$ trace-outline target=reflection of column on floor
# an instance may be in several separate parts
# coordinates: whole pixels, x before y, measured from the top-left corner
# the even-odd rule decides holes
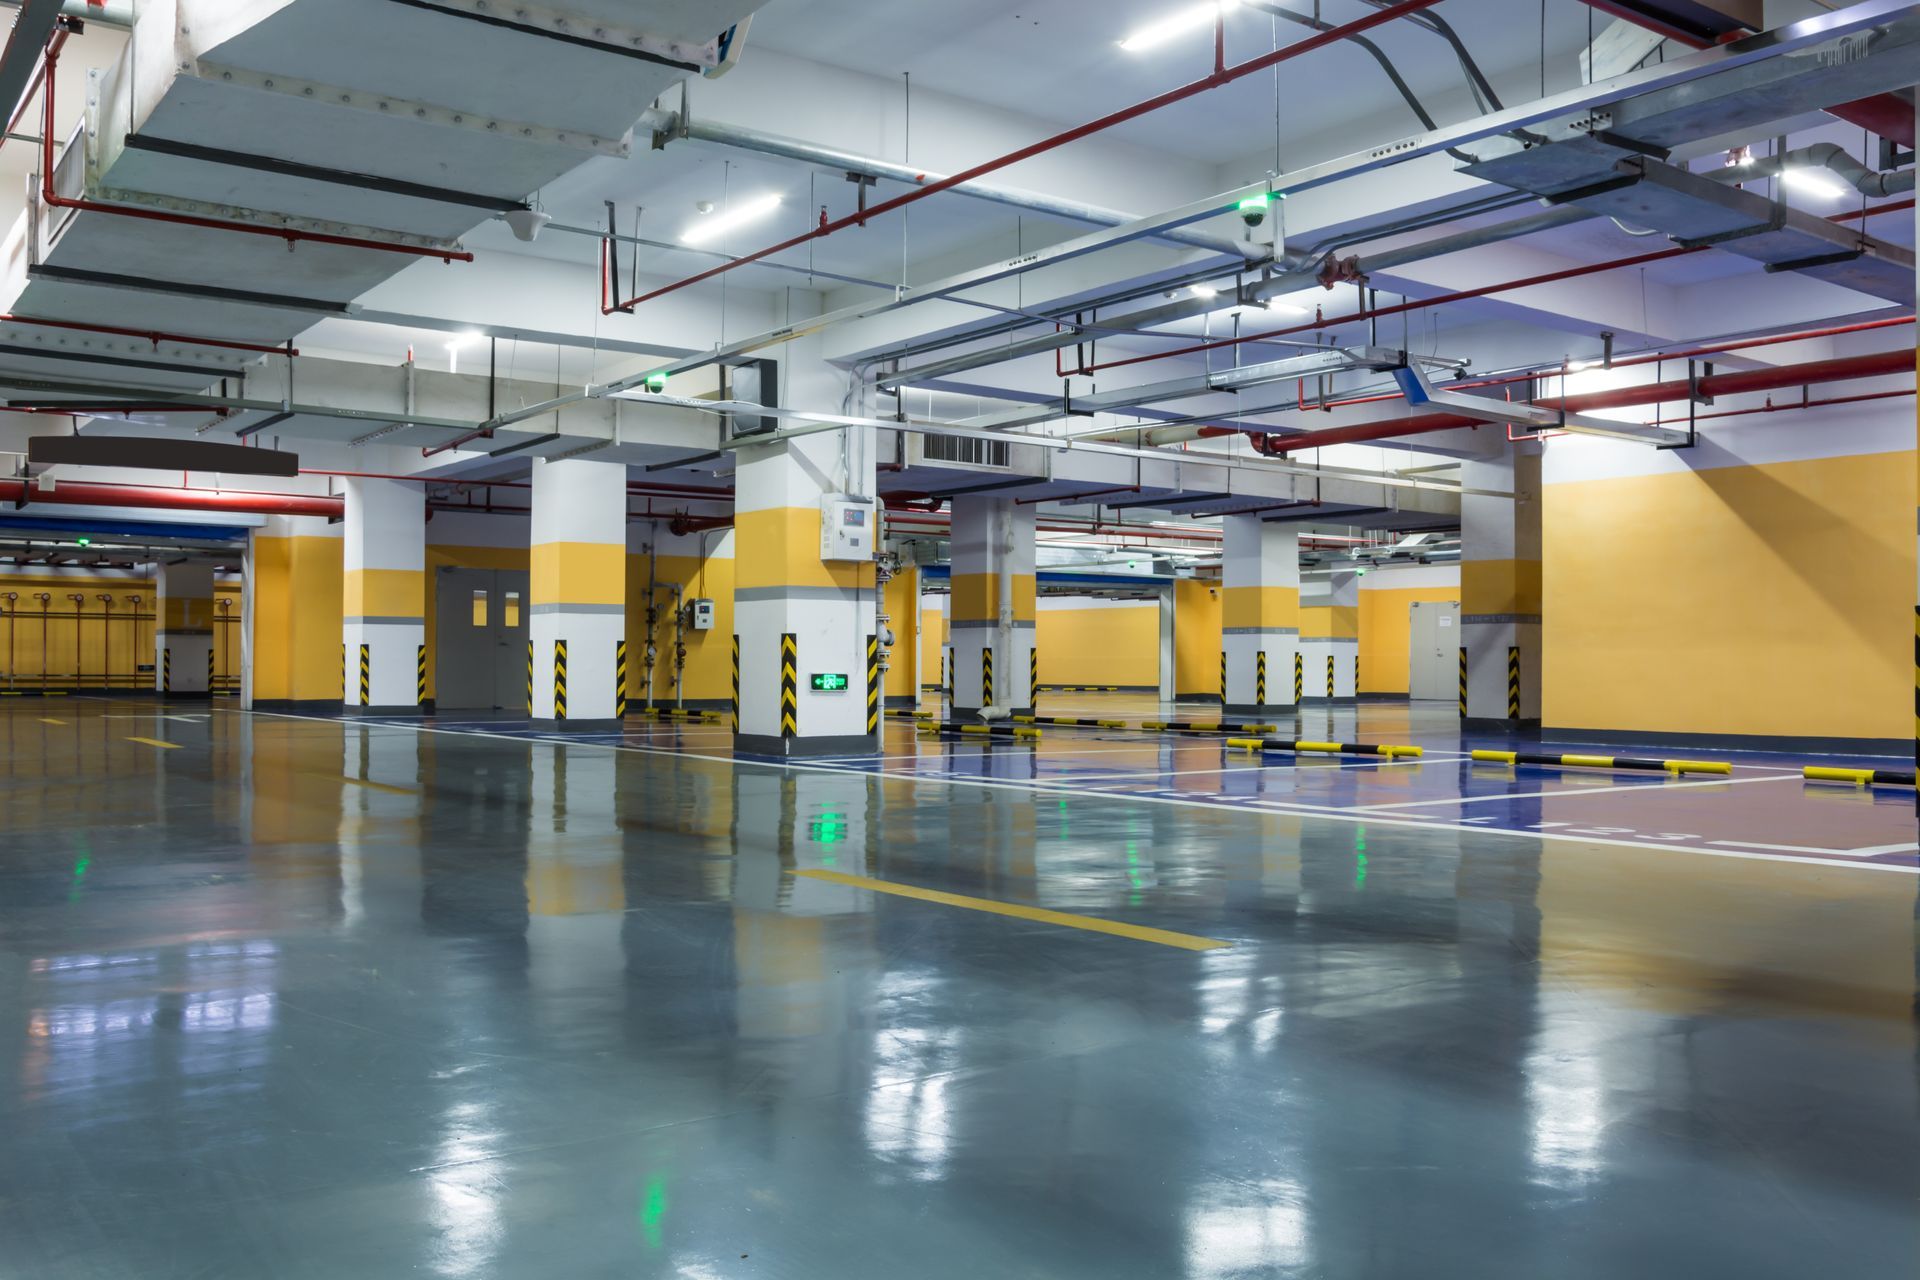
[[[1359,643],[1359,576],[1353,572],[1337,572],[1303,587],[1301,606],[1301,644],[1306,701],[1348,701],[1356,698]]]
[[[969,495],[952,499],[951,633],[954,716],[972,719],[988,705],[1024,714],[1032,709],[1031,673],[1035,639],[1035,506],[1019,506],[1014,499]]]
[[[1461,636],[1467,663],[1469,727],[1484,729],[1538,727],[1540,714],[1542,632],[1540,458],[1537,446],[1518,445],[1498,459],[1465,461],[1462,484],[1467,488],[1511,493],[1513,497],[1462,495]]]
[[[166,698],[203,699],[209,697],[213,638],[214,565],[207,563],[161,564],[156,577],[155,690]]]
[[[533,660],[533,721],[543,729],[604,731],[618,728],[621,702],[616,676],[620,646],[626,642],[626,465],[576,459],[535,462],[533,474],[529,594],[529,636]],[[628,655],[630,668],[640,655]]]
[[[349,477],[345,482],[342,613],[344,696],[348,709],[387,713],[416,711],[420,700],[419,676],[425,636],[425,579],[424,488],[417,483]]]
[[[627,907],[622,840],[614,812],[618,752],[558,744],[535,746],[530,762],[527,838],[528,980],[539,1018],[546,1027],[574,1027],[590,1037],[616,1021],[626,1006],[625,960],[621,936]]]
[[[1298,534],[1293,526],[1265,523],[1258,515],[1224,517],[1224,541],[1222,633],[1223,693],[1228,714],[1264,715],[1293,709],[1295,657],[1300,647],[1300,608]],[[1311,673],[1307,673],[1307,690],[1312,690]]]
[[[779,1040],[815,1036],[843,1025],[849,1011],[866,1002],[878,895],[789,874],[793,869],[817,869],[868,875],[865,857],[872,779],[859,775],[737,771],[732,899],[736,974],[735,1010],[740,1034],[751,1039]],[[807,1074],[783,1081],[790,1087],[808,1084],[833,1085],[841,1064],[833,1053],[809,1052],[780,1069]],[[832,1050],[839,1037],[826,1036],[819,1045]]]
[[[388,939],[397,931],[416,934],[420,927],[423,883],[421,827],[423,796],[421,756],[426,737],[413,733],[349,727],[344,732],[341,778],[330,786],[338,795],[339,811],[334,835],[339,849],[338,883],[342,923],[349,928],[362,928]]]
[[[870,720],[867,693],[867,643],[875,635],[876,577],[872,560],[823,560],[823,499],[846,494],[872,494],[874,471],[870,440],[862,433],[828,432],[741,451],[736,475],[735,618],[740,656],[740,720],[735,746],[750,753],[787,756],[861,753],[878,749],[879,706]]]

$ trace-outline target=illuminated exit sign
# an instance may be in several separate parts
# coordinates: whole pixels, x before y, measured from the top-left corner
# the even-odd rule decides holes
[[[815,673],[810,676],[810,688],[814,691],[844,691],[849,688],[849,677],[843,673]]]

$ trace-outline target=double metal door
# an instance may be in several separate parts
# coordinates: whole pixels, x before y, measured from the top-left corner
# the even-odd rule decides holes
[[[1460,639],[1458,602],[1412,602],[1410,606],[1410,654],[1409,689],[1411,699],[1456,700],[1458,695],[1458,670]]]
[[[437,710],[525,710],[526,651],[528,640],[528,572],[515,570],[491,570],[442,567],[436,576],[435,706]]]

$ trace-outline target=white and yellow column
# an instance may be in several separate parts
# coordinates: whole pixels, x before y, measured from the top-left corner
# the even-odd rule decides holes
[[[423,485],[400,481],[348,478],[345,482],[342,589],[342,695],[348,713],[401,713],[417,711],[421,702],[425,631],[425,502]]]
[[[1222,589],[1221,694],[1226,714],[1262,718],[1295,710],[1296,659],[1300,657],[1300,606],[1298,533],[1294,526],[1264,523],[1258,515],[1224,517]],[[1310,689],[1311,673],[1300,672]]]
[[[156,692],[166,699],[204,699],[210,697],[214,638],[214,567],[211,563],[160,564],[157,575],[154,667]]]
[[[740,451],[736,474],[734,639],[737,649],[736,749],[745,753],[786,757],[854,753],[878,749],[880,721],[879,689],[869,687],[869,666],[877,675],[876,578],[872,559],[822,559],[823,500],[838,494],[873,495],[874,464],[869,435],[825,432]],[[869,557],[878,529],[869,529],[862,543]]]
[[[1351,571],[1334,573],[1310,595],[1303,595],[1301,609],[1301,649],[1303,656],[1303,701],[1351,701],[1357,697],[1359,655],[1359,576]]]
[[[1463,463],[1463,487],[1513,495],[1509,497],[1484,496],[1470,492],[1462,495],[1461,619],[1463,727],[1479,730],[1537,729],[1540,723],[1542,643],[1541,459],[1537,446],[1516,446],[1499,459]]]
[[[270,516],[250,534],[243,602],[242,704],[249,710],[331,712],[341,703],[340,625],[342,596],[342,524],[318,517]]]
[[[1035,505],[1019,506],[1013,499],[972,495],[952,499],[950,588],[953,709],[955,718],[974,718],[984,707],[998,707],[1020,715],[1032,711],[1036,634]]]
[[[577,459],[535,462],[533,473],[530,568],[531,717],[539,727],[591,732],[618,729],[625,710],[625,696],[616,675],[626,663],[626,465]]]

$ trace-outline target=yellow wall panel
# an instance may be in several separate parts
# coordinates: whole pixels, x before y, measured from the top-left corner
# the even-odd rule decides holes
[[[1042,685],[1079,684],[1158,687],[1159,609],[1151,604],[1125,608],[1050,609],[1038,613],[1036,636],[1040,681]]]
[[[156,587],[151,580],[71,574],[54,579],[17,574],[0,576],[0,616],[0,632],[0,687],[41,687],[62,688],[151,688],[153,677],[136,669],[154,662]],[[219,688],[235,684],[241,655],[239,631],[242,609],[239,584],[218,583],[210,619],[194,626],[210,626],[214,633],[215,673]],[[44,614],[36,594],[49,595]],[[17,595],[10,608],[3,595],[8,591]],[[99,597],[112,596],[111,610]],[[77,605],[70,595],[84,596]]]
[[[1915,471],[1912,453],[1845,456],[1675,474],[1554,484],[1545,489],[1544,718],[1548,726],[1635,731],[1904,739],[1909,734],[1909,617],[1913,606]]]
[[[735,517],[735,556],[740,566],[738,584],[743,589],[791,585],[873,589],[875,582],[874,566],[867,562],[823,562],[820,558],[820,510],[816,507],[787,507],[738,512]]]
[[[894,640],[888,659],[889,667],[884,680],[883,697],[911,697],[917,694],[914,666],[919,647],[919,614],[920,576],[917,566],[904,566],[885,586],[881,610],[889,616]]]
[[[1359,624],[1361,670],[1359,692],[1366,693],[1405,694],[1409,692],[1410,656],[1410,615],[1408,606],[1415,602],[1458,602],[1461,590],[1456,586],[1423,587],[1368,590],[1360,591]]]
[[[1192,579],[1177,579],[1174,586],[1175,614],[1175,690],[1178,697],[1201,695],[1219,696],[1219,672],[1224,606],[1221,587],[1218,583]]]
[[[715,626],[709,631],[683,630],[687,661],[681,673],[683,698],[711,703],[731,700],[731,645],[734,629],[735,559],[708,555],[656,555],[652,566],[657,614],[654,637],[657,654],[652,693],[657,704],[673,700],[674,650],[671,583],[682,586],[682,601],[709,597],[715,601]],[[645,703],[646,683],[645,652],[649,557],[643,553],[626,556],[627,587],[628,699],[635,710]]]
[[[920,681],[923,687],[939,686],[941,680],[944,646],[947,642],[945,616],[940,608],[920,610]]]
[[[1461,595],[1463,615],[1542,614],[1542,563],[1530,560],[1482,560],[1461,562]]]
[[[990,621],[999,618],[999,575],[991,572],[952,575],[950,582],[952,597],[952,618],[963,621]],[[1036,577],[1031,574],[1014,575],[1012,587],[1012,608],[1015,621],[1033,621],[1036,609]]]
[[[424,615],[426,603],[425,572],[420,570],[354,569],[343,573],[343,614],[352,617],[418,618]]]

